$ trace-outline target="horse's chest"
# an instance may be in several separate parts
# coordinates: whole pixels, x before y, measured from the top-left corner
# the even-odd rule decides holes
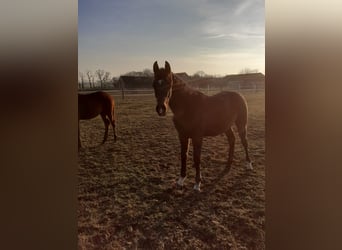
[[[173,121],[176,128],[179,133],[182,133],[190,136],[194,134],[199,133],[202,129],[201,123],[199,118],[188,116],[183,115],[185,116],[174,116]]]
[[[186,135],[190,137],[195,136],[214,136],[222,133],[226,131],[228,127],[232,126],[232,121],[224,116],[224,114],[216,115],[205,115],[208,113],[204,113],[200,114],[189,114],[182,116],[174,116],[174,124],[178,132]]]

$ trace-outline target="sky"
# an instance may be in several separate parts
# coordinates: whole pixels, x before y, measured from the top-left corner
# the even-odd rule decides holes
[[[164,67],[164,62],[169,61],[173,72],[185,72],[191,75],[199,71],[214,75],[238,74],[244,68],[255,69],[265,74],[265,30],[264,1],[254,0],[123,0],[79,0],[78,35],[78,51],[79,71],[103,69],[116,76],[132,71],[141,71],[145,69],[152,69],[153,62],[158,61],[159,67]]]

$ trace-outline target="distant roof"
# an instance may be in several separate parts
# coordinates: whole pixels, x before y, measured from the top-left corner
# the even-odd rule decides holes
[[[227,80],[264,80],[265,78],[265,76],[261,73],[249,73],[247,74],[240,74],[226,75],[224,78]]]
[[[261,73],[240,74],[228,75],[221,77],[211,77],[191,78],[188,74],[184,72],[176,73],[174,74],[185,82],[192,86],[203,86],[212,85],[221,86],[235,84],[255,84],[253,83],[261,84],[265,84],[265,76]],[[124,76],[120,76],[119,81],[127,89],[150,88],[152,88],[153,76],[128,76],[122,75]]]
[[[242,74],[228,75],[224,77],[203,77],[194,79],[189,82],[190,85],[195,86],[201,86],[201,87],[209,85],[214,86],[229,86],[234,87],[236,83],[241,85],[239,86],[248,86],[252,84],[256,84],[260,85],[265,83],[265,76],[261,73],[252,73],[250,74]]]
[[[187,73],[185,72],[181,72],[179,73],[175,73],[176,77],[177,76],[182,80],[186,82],[187,82],[191,79]]]
[[[153,77],[151,76],[120,76],[119,81],[123,82],[125,88],[152,88]]]
[[[120,76],[119,81],[123,82],[126,89],[127,88],[152,88],[153,76],[132,76],[122,75],[124,76]],[[184,72],[179,72],[181,73],[175,73],[180,79],[186,82],[187,82],[191,79],[188,74]]]
[[[151,76],[133,76],[123,75],[119,77],[121,78],[121,79],[125,81],[146,81],[154,78]]]

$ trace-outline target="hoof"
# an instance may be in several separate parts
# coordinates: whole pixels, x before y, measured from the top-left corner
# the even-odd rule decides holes
[[[179,190],[183,190],[183,186],[180,185],[176,182],[174,182],[172,186],[173,189]]]
[[[252,162],[246,162],[246,168],[249,170],[253,170],[253,167]]]
[[[184,185],[184,181],[186,177],[179,177],[178,181],[176,182],[178,186],[182,186],[181,187]]]
[[[200,187],[200,183],[196,183],[193,188],[194,190],[200,192],[201,191]]]

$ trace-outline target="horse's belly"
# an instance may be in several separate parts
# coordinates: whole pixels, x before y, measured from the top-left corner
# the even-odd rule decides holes
[[[223,133],[227,131],[227,129],[231,127],[233,124],[234,119],[231,117],[227,117],[223,114],[219,114],[221,115],[211,116],[206,116],[204,120],[204,135],[207,136],[215,136]]]
[[[81,120],[85,120],[92,119],[99,115],[102,111],[102,109],[101,108],[89,107],[85,105],[82,108],[79,104],[78,113],[80,121]]]
[[[211,123],[207,124],[205,123],[189,122],[185,123],[174,121],[175,126],[178,132],[186,135],[190,137],[197,136],[215,136],[223,133],[226,132],[230,125],[229,123]]]
[[[207,126],[205,127],[204,132],[204,136],[215,136],[223,133],[226,132],[229,127],[229,125],[215,124],[216,125]]]
[[[79,114],[79,119],[81,120],[85,120],[92,119],[99,115],[100,114],[89,114],[85,113],[87,114]]]

